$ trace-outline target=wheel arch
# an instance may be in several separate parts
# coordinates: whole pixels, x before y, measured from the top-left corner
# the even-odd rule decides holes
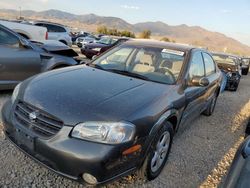
[[[22,30],[17,29],[13,29],[13,31],[14,31],[18,34],[26,38],[27,39],[31,39],[32,37],[26,32]]]
[[[67,41],[63,39],[60,39],[59,42],[64,43],[62,44],[68,45]]]
[[[167,111],[162,115],[161,115],[157,122],[152,127],[148,137],[145,142],[145,146],[144,150],[142,163],[139,165],[143,165],[144,161],[146,158],[151,147],[154,137],[154,136],[159,129],[167,122],[171,123],[173,126],[174,131],[176,132],[178,128],[179,120],[179,114],[177,110],[173,109]]]

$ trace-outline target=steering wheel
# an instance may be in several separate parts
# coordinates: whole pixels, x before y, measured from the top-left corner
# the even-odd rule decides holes
[[[170,77],[173,82],[173,83],[177,81],[176,80],[175,76],[169,69],[164,67],[165,68],[162,67],[158,69],[158,72],[162,73],[166,75],[166,74],[170,75]]]

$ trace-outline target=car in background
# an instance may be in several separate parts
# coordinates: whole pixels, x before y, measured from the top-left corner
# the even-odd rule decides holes
[[[43,41],[48,39],[48,36],[47,29],[43,27],[28,25],[20,23],[14,22],[15,21],[0,20],[0,25],[2,25],[14,31],[25,38],[30,40]]]
[[[228,90],[237,91],[240,82],[241,76],[241,68],[239,59],[237,56],[229,55],[231,54],[219,53],[212,53],[213,59],[214,59],[218,66],[221,70],[223,72],[226,74],[227,80],[226,89]]]
[[[23,82],[16,87],[11,98],[3,107],[2,116],[5,135],[22,151],[54,171],[69,178],[92,185],[103,184],[133,172],[139,169],[141,175],[149,180],[155,179],[161,172],[168,158],[173,141],[174,136],[178,129],[183,129],[202,113],[209,116],[214,112],[218,96],[220,92],[221,73],[209,52],[202,49],[187,46],[155,41],[132,40],[113,48],[88,64],[66,68],[41,74]]]
[[[99,40],[99,38],[98,38],[93,35],[90,35],[86,37],[78,37],[76,40],[76,44],[79,48],[83,48],[86,44],[93,43]]]
[[[246,138],[242,144],[240,146],[237,152],[236,153],[233,161],[226,179],[224,185],[221,187],[228,188],[245,188],[249,187],[250,183],[250,167],[249,169],[250,163],[250,118],[249,120],[246,131]]]
[[[83,32],[81,33],[80,33],[72,37],[72,42],[73,44],[77,44],[78,41],[76,40],[80,37],[83,38],[87,37],[92,38],[97,38],[91,34],[87,32]]]
[[[86,44],[85,46],[81,48],[81,53],[87,57],[87,58],[91,59],[95,56],[97,56],[101,54],[111,48],[129,40],[129,38],[121,37],[109,37],[105,36],[100,39],[100,40],[95,42],[95,43]]]
[[[33,25],[39,26],[47,28],[48,34],[48,39],[51,40],[56,40],[62,42],[62,43],[71,47],[72,45],[71,33],[70,29],[66,26],[60,24],[54,23],[43,21],[30,21],[29,23]]]
[[[244,56],[241,60],[242,66],[241,65],[242,71],[242,75],[248,75],[250,63],[250,58],[245,58]]]
[[[0,86],[0,90],[5,90],[12,89],[20,82],[36,74],[50,70],[59,68],[78,64],[79,62],[73,58],[79,55],[67,46],[57,41],[50,41],[46,40],[42,42],[32,42],[19,35],[13,31],[5,27],[0,25]]]

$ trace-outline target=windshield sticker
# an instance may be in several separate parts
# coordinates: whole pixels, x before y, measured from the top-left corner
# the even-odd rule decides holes
[[[173,50],[168,49],[164,49],[163,48],[162,53],[167,53],[180,56],[184,56],[185,53],[181,51]]]

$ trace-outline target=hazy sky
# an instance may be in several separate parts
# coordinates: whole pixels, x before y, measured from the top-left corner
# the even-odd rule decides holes
[[[40,11],[50,9],[56,9],[65,11],[76,14],[81,14],[94,13],[103,16],[113,16],[122,18],[131,23],[134,23],[148,21],[162,21],[171,25],[186,24],[191,26],[196,25],[201,26],[209,30],[221,32],[239,40],[243,43],[250,45],[250,0],[152,0],[84,0],[0,0],[0,8],[4,8],[19,9],[20,5],[24,9],[28,9]]]

